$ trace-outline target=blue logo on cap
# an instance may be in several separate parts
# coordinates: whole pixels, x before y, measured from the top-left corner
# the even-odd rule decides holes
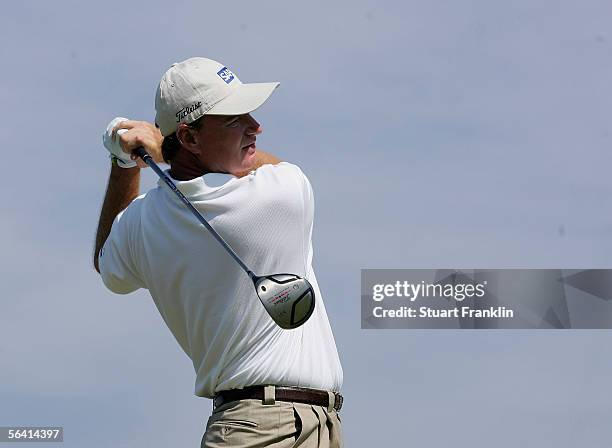
[[[228,85],[234,78],[234,74],[226,67],[224,67],[219,71],[217,73]]]

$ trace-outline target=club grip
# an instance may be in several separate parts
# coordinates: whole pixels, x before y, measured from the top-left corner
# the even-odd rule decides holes
[[[146,162],[146,158],[151,158],[151,156],[147,153],[143,147],[137,147],[133,152],[142,159],[142,160]]]

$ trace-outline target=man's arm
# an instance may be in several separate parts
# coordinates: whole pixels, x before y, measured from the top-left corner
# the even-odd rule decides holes
[[[140,169],[147,166],[143,161],[133,156],[133,160],[137,160],[138,167],[123,168],[113,164],[111,168],[107,189],[100,216],[96,237],[94,255],[94,267],[99,273],[99,254],[110,233],[114,219],[123,210],[138,196],[140,180]],[[113,129],[113,139],[119,139],[121,145],[125,152],[130,153],[137,147],[142,146],[150,154],[154,161],[159,163],[163,162],[161,151],[161,145],[163,138],[160,132],[153,124],[142,121],[124,120]],[[125,129],[127,132],[117,133],[119,129]]]
[[[252,168],[248,170],[236,173],[236,177],[243,177],[247,175],[252,171],[257,169],[263,165],[268,164],[277,164],[281,162],[281,160],[275,156],[271,154],[265,152],[258,149],[255,155],[255,160]]]
[[[113,221],[118,214],[123,210],[138,196],[140,180],[140,167],[128,168],[122,168],[113,164],[111,169],[105,197],[101,212],[96,236],[94,256],[94,268],[100,273],[98,261],[99,253],[110,233]]]

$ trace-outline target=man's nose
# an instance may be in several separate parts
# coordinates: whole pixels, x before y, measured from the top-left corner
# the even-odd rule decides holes
[[[256,129],[254,128],[249,128],[248,132],[247,130],[247,135],[260,135],[263,131],[263,129],[259,125]]]
[[[248,126],[246,131],[247,135],[257,135],[262,134],[263,130],[259,123],[249,114],[247,114],[248,124]]]

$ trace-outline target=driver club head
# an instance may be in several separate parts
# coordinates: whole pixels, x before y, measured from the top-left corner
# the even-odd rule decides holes
[[[284,329],[294,329],[305,323],[313,313],[315,306],[315,294],[311,284],[305,279],[293,274],[274,274],[272,275],[253,278],[257,294],[268,313],[279,326]]]

